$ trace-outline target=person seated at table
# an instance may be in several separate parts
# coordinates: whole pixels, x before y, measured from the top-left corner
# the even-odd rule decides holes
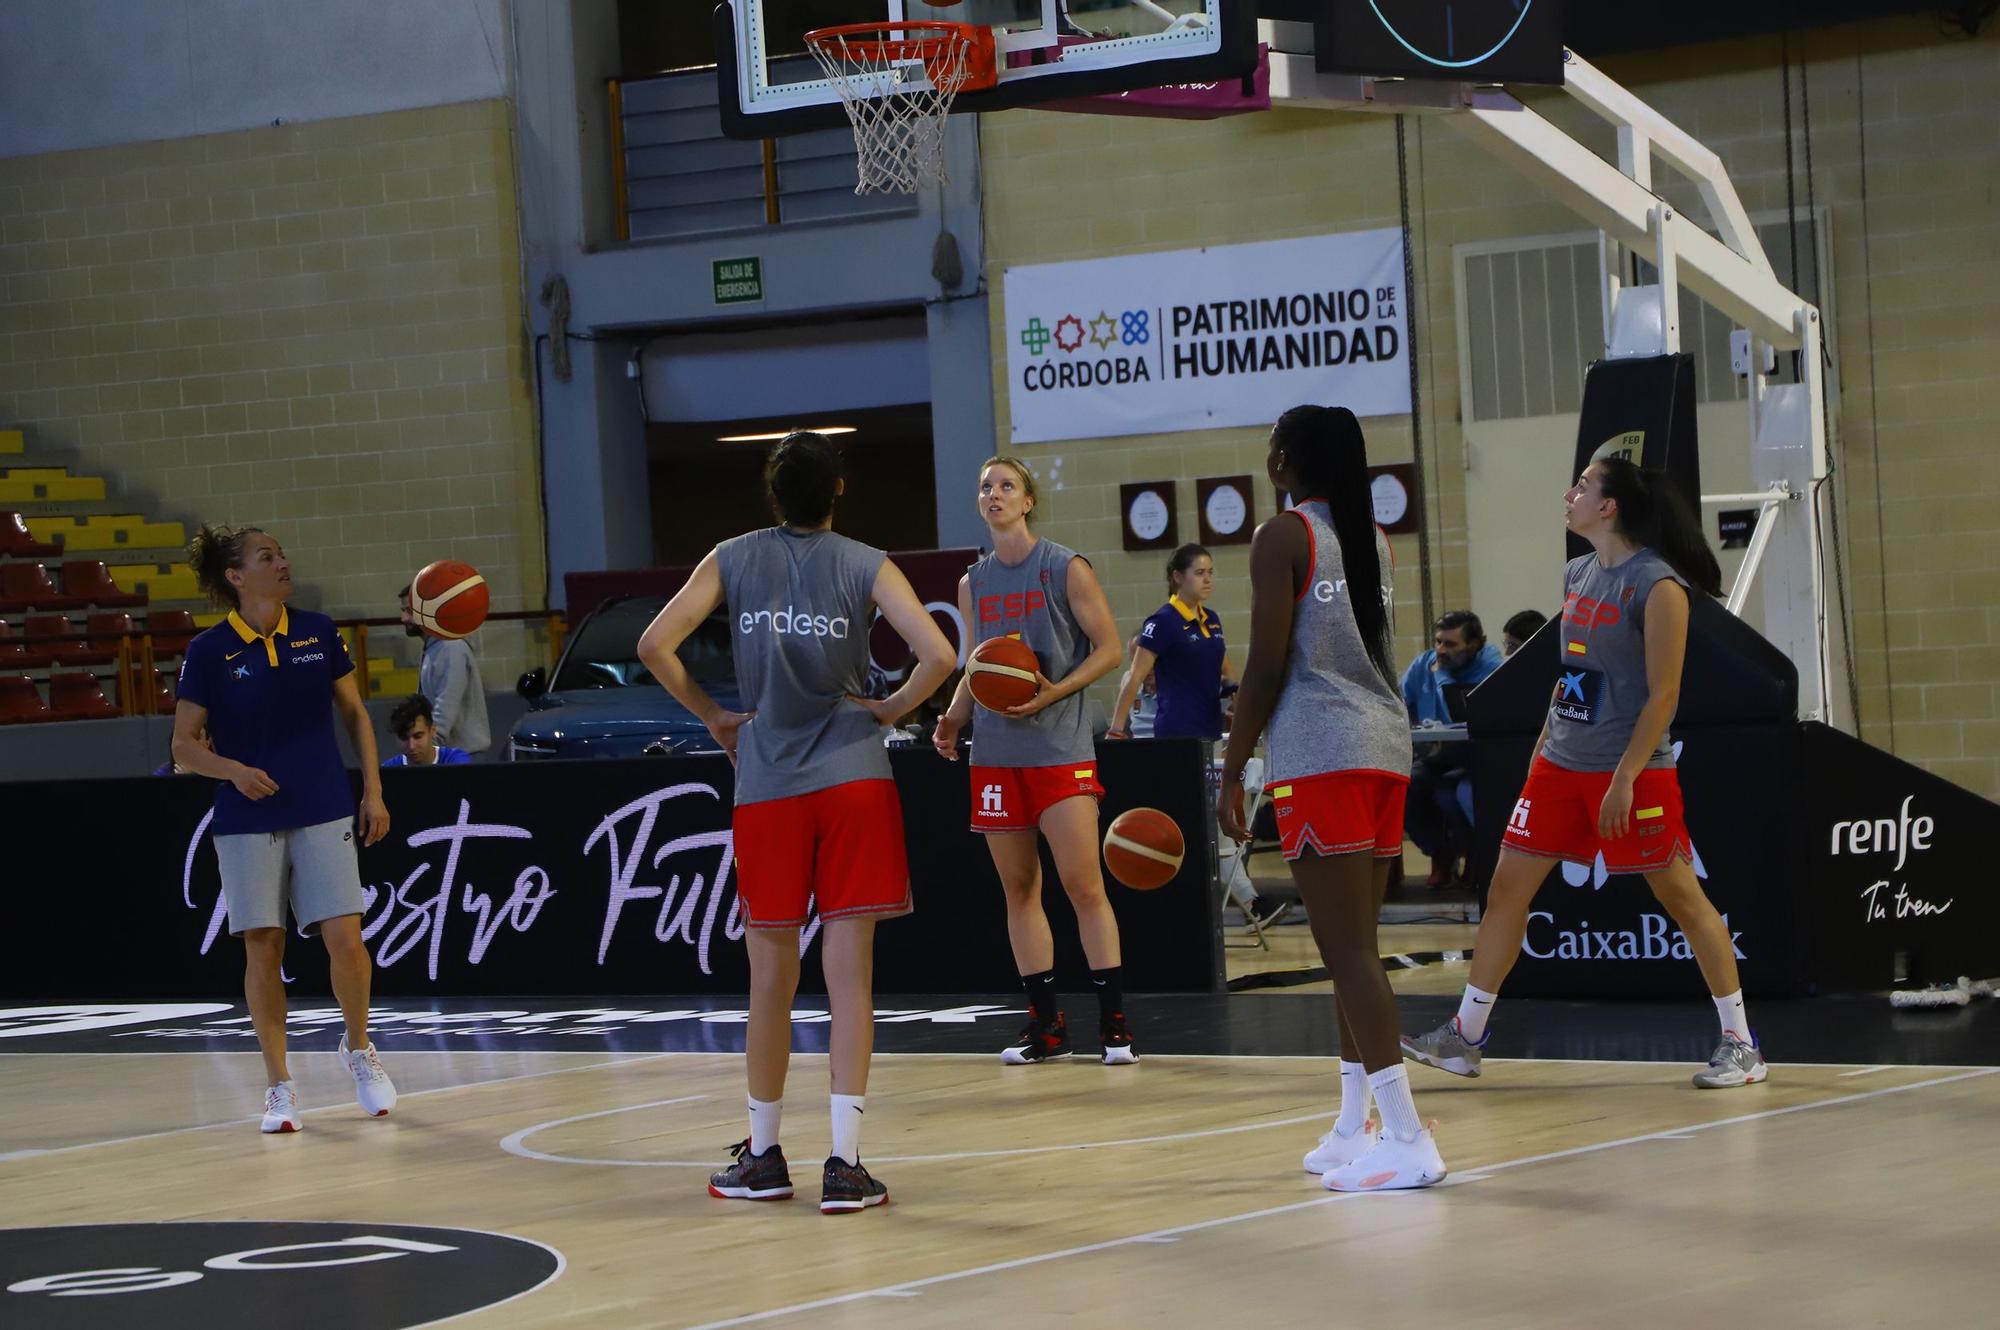
[[[1433,648],[1420,654],[1404,673],[1401,688],[1408,717],[1414,727],[1453,725],[1464,721],[1464,695],[1499,668],[1503,659],[1499,649],[1486,641],[1479,616],[1469,610],[1453,610],[1440,617],[1434,629]],[[1405,812],[1405,833],[1432,861],[1426,886],[1437,889],[1457,880],[1457,863],[1470,849],[1471,820],[1461,801],[1460,786],[1469,785],[1465,748],[1462,744],[1417,742]]]
[[[1501,644],[1503,657],[1510,657],[1547,623],[1547,616],[1533,609],[1525,609],[1511,616],[1504,624]]]
[[[470,755],[463,749],[439,744],[430,701],[423,694],[413,694],[402,701],[391,711],[390,724],[402,750],[382,763],[384,767],[452,765],[471,763]]]

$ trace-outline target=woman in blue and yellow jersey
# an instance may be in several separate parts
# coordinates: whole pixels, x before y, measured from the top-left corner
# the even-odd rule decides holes
[[[1108,738],[1128,738],[1129,715],[1147,676],[1153,678],[1159,703],[1152,737],[1191,737],[1209,740],[1220,739],[1224,729],[1223,688],[1231,680],[1221,619],[1207,604],[1214,584],[1214,564],[1208,549],[1198,544],[1186,544],[1177,549],[1168,563],[1169,601],[1145,621],[1111,714]]]
[[[181,769],[218,780],[211,827],[232,934],[245,939],[246,998],[265,1064],[268,1086],[261,1127],[267,1133],[298,1131],[301,1124],[286,1059],[286,1002],[282,969],[288,911],[304,932],[321,936],[328,950],[332,984],[346,1023],[339,1049],[365,1113],[384,1117],[396,1103],[396,1093],[368,1036],[371,965],[359,924],[364,902],[354,841],[357,833],[371,846],[388,832],[373,733],[346,648],[331,617],[286,606],[293,587],[289,563],[277,539],[260,529],[203,526],[189,545],[189,563],[203,588],[229,615],[190,642],[179,677],[172,754]],[[360,761],[363,792],[358,809],[332,724],[338,712]]]

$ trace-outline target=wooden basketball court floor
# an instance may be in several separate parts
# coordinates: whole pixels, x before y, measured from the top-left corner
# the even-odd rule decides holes
[[[263,1081],[237,1005],[61,1039],[0,1042],[0,1224],[8,1228],[149,1221],[342,1220],[464,1228],[523,1237],[562,1253],[561,1274],[525,1296],[453,1320],[468,1327],[1367,1325],[1677,1325],[1723,1321],[1769,1327],[1974,1322],[1987,1314],[2000,1154],[2000,1067],[1965,1060],[1994,1046],[1998,1023],[1974,1013],[1911,1014],[1958,1035],[1899,1038],[1885,1007],[1789,1005],[1780,1022],[1803,1051],[1824,1054],[1866,1010],[1865,1061],[1786,1060],[1765,1026],[1775,1072],[1763,1087],[1701,1093],[1687,1079],[1710,1037],[1705,1012],[1600,1006],[1565,1035],[1572,1004],[1515,1002],[1496,1019],[1538,1051],[1582,1049],[1588,1056],[1493,1060],[1476,1082],[1412,1068],[1421,1110],[1434,1119],[1452,1177],[1428,1193],[1348,1197],[1325,1192],[1298,1162],[1328,1121],[1336,1079],[1323,993],[1248,994],[1133,1002],[1144,1061],[1114,1069],[1087,1059],[1035,1068],[1004,1068],[993,1055],[1020,1019],[1006,1003],[902,1008],[882,1025],[862,1153],[892,1192],[888,1207],[842,1218],[817,1213],[817,1164],[827,1148],[824,1054],[796,1056],[784,1128],[799,1197],[765,1205],[709,1199],[702,1183],[743,1133],[740,1015],[723,1002],[657,1000],[385,1001],[376,1036],[404,1097],[390,1119],[363,1119],[333,1058],[330,1013],[298,1011],[294,1063],[307,1125],[297,1136],[262,1137],[251,1118]],[[376,1324],[265,1305],[256,1324]],[[1449,997],[1406,997],[1404,1023],[1415,1029],[1450,1010]],[[32,1311],[0,1291],[0,1325],[28,1327]],[[94,1325],[144,1324],[101,1296]],[[1902,1045],[1951,1065],[1923,1065],[1884,1055]],[[800,1045],[823,1047],[824,1025],[803,1024]],[[1425,986],[1456,989],[1434,966]]]

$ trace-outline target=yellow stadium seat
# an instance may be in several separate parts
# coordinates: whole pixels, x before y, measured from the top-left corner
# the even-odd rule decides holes
[[[25,452],[25,443],[23,431],[16,429],[0,430],[0,454],[20,454]]]
[[[109,567],[112,581],[125,591],[132,594],[146,594],[151,600],[164,601],[200,599],[202,595],[193,570],[181,564],[116,564]]]
[[[105,496],[105,483],[102,477],[72,477],[66,468],[11,468],[0,472],[0,502],[101,501]]]
[[[385,698],[410,696],[418,691],[419,671],[413,669],[381,668],[371,665],[368,682],[368,693],[371,698]]]
[[[35,539],[45,542],[59,542],[71,550],[105,550],[128,546],[138,549],[172,549],[178,551],[186,545],[184,525],[177,522],[150,522],[141,514],[27,517],[25,521]]]

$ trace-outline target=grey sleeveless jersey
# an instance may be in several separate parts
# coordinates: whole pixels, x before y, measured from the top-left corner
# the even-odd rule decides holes
[[[1644,617],[1651,590],[1662,580],[1688,585],[1657,552],[1643,548],[1617,566],[1601,567],[1594,552],[1570,561],[1565,567],[1565,600],[1559,641],[1560,665],[1556,692],[1551,704],[1542,756],[1568,770],[1595,772],[1617,769],[1650,693],[1645,664]],[[1674,766],[1669,733],[1664,730],[1647,768]]]
[[[806,794],[856,780],[891,778],[882,731],[868,711],[847,698],[866,692],[874,582],[885,553],[831,532],[799,533],[773,526],[718,544],[716,553],[730,616],[733,655],[744,710],[756,713],[740,730],[734,800],[738,805]]]
[[[1035,652],[1043,676],[1058,683],[1089,655],[1092,645],[1072,614],[1066,587],[1073,551],[1043,538],[1019,565],[1009,566],[989,551],[968,569],[974,643],[1016,634]],[[1041,767],[1095,759],[1095,747],[1085,693],[1078,692],[1026,719],[1010,718],[980,707],[974,715],[971,761],[982,766]]]
[[[1350,587],[1339,543],[1324,502],[1310,501],[1292,510],[1304,522],[1311,542],[1310,576],[1296,603],[1282,689],[1267,729],[1270,765],[1265,779],[1268,784],[1342,771],[1381,771],[1407,777],[1412,767],[1412,748],[1406,711],[1397,688],[1376,669],[1365,648],[1350,604],[1350,595],[1379,596],[1385,607],[1392,604],[1392,560],[1386,539],[1378,528],[1374,534],[1381,575],[1380,587]]]

